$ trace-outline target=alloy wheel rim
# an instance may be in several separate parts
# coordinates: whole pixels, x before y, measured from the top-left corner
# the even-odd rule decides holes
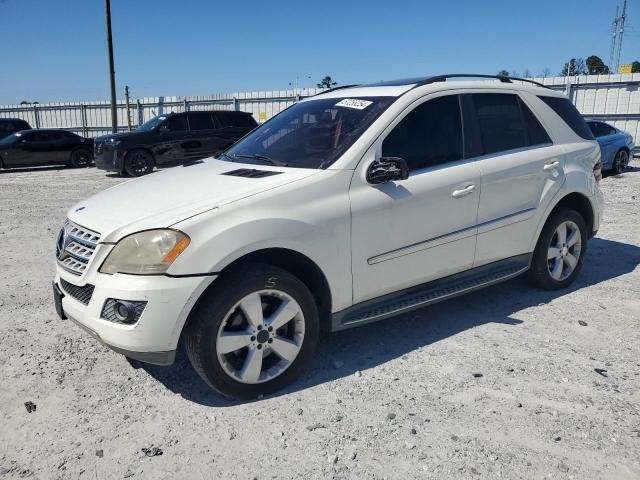
[[[226,374],[238,382],[249,384],[258,384],[272,380],[286,371],[298,356],[304,340],[305,328],[304,316],[300,305],[287,293],[277,290],[261,290],[245,296],[228,311],[218,331],[216,339],[216,351],[219,362]]]
[[[618,154],[619,156],[619,163],[620,171],[624,171],[626,169],[628,162],[629,157],[626,151],[622,151]]]
[[[135,154],[133,158],[133,160],[132,164],[135,172],[137,173],[141,173],[145,171],[147,167],[147,159],[145,155],[139,154]]]
[[[551,239],[548,250],[547,261],[548,272],[553,280],[562,281],[569,277],[575,270],[581,255],[582,238],[580,230],[576,223],[572,221],[564,221],[556,229]]]

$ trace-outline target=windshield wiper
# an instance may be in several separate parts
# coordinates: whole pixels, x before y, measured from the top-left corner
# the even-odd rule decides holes
[[[233,154],[233,158],[246,158],[265,162],[271,165],[283,167],[287,167],[289,163],[278,161],[266,156],[258,154]]]
[[[232,162],[236,162],[235,161],[234,157],[226,153],[223,152],[218,155],[218,159],[220,157],[224,157],[228,159]]]

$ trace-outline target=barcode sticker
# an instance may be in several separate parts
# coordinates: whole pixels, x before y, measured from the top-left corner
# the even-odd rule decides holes
[[[335,104],[335,106],[351,108],[362,110],[366,108],[374,102],[365,100],[358,99],[344,99],[339,102]]]

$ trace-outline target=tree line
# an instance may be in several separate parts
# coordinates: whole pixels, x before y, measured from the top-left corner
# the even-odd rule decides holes
[[[610,67],[605,64],[601,58],[595,55],[591,55],[585,59],[581,58],[573,58],[564,64],[559,76],[594,75],[614,73],[616,72],[611,72]],[[544,77],[548,77],[551,73],[549,69],[545,68],[542,73],[538,75],[534,75],[527,69],[523,72],[522,77],[526,78],[535,76]],[[510,73],[506,70],[500,70],[497,74],[497,76],[519,77],[517,70]],[[632,61],[632,73],[640,73],[640,61]]]

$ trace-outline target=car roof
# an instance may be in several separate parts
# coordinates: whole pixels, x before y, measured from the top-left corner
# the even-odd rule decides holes
[[[479,74],[450,74],[419,77],[377,82],[372,84],[339,86],[320,93],[315,97],[331,98],[354,97],[366,97],[385,96],[398,97],[412,89],[423,88],[428,91],[469,88],[484,88],[488,87],[509,90],[519,90],[530,91],[534,94],[563,97],[564,95],[532,80]],[[462,80],[476,77],[480,80]]]

